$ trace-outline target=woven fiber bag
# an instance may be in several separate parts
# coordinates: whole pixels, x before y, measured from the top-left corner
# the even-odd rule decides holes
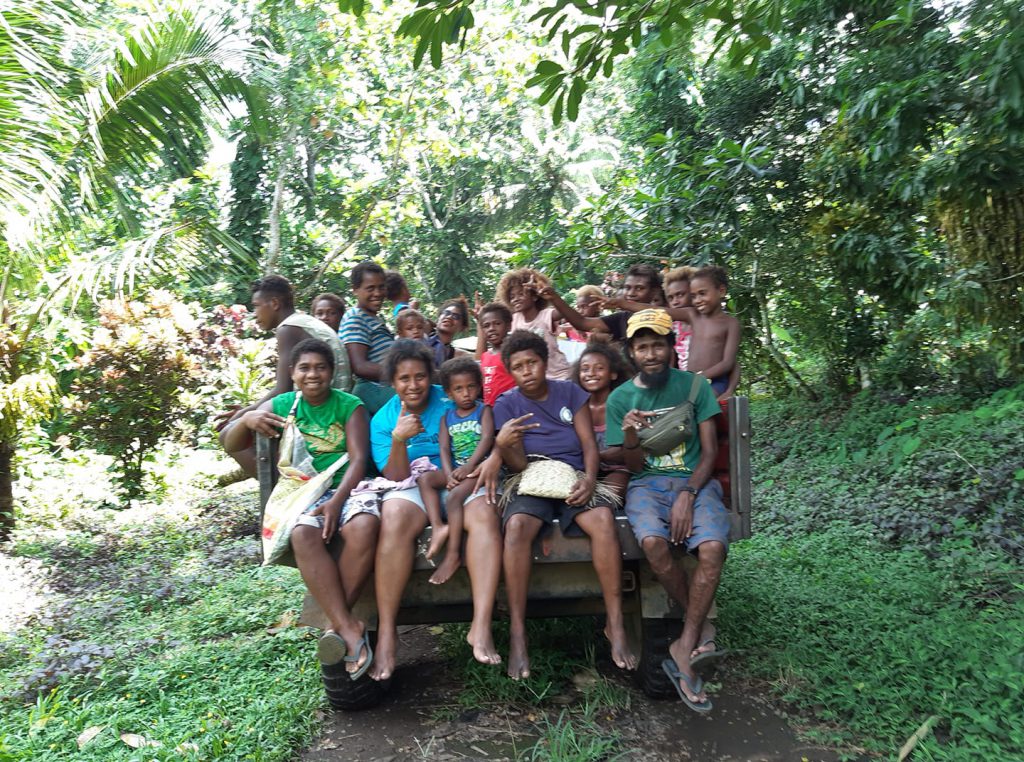
[[[531,461],[522,473],[517,486],[518,494],[563,500],[569,496],[579,477],[576,470],[570,465],[560,461],[549,459],[540,459]]]

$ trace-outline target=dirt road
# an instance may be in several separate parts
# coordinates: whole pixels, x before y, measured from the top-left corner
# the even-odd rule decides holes
[[[437,636],[426,627],[408,628],[402,635],[403,656],[388,698],[375,709],[354,713],[332,713],[326,717],[323,735],[299,757],[304,762],[339,762],[346,759],[367,762],[405,762],[409,760],[513,760],[530,757],[530,750],[539,740],[548,744],[548,752],[562,751],[563,758],[599,760],[618,754],[618,759],[652,762],[691,760],[807,762],[837,760],[835,753],[801,743],[787,724],[761,696],[732,687],[726,675],[723,688],[714,693],[715,710],[707,716],[698,715],[675,701],[653,701],[636,689],[630,678],[608,665],[600,665],[602,674],[629,691],[630,708],[599,708],[589,715],[586,735],[579,733],[581,692],[552,697],[540,707],[495,706],[466,707],[459,704],[460,683],[437,646]],[[575,705],[572,727],[558,722],[569,705]],[[595,739],[616,739],[614,750],[604,754]],[[559,759],[553,752],[541,759]]]

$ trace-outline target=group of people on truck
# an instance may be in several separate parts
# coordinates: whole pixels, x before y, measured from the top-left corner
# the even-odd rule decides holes
[[[320,471],[347,456],[326,493],[295,522],[290,541],[302,577],[330,624],[317,645],[322,664],[344,664],[351,677],[388,680],[395,669],[398,648],[397,615],[424,528],[433,528],[425,556],[438,562],[430,582],[443,585],[465,564],[472,592],[473,616],[467,639],[476,660],[500,665],[491,630],[498,580],[504,576],[510,620],[509,677],[522,680],[531,674],[525,619],[534,541],[547,536],[556,520],[564,536],[588,536],[607,614],[605,630],[614,663],[625,670],[638,666],[624,627],[621,590],[621,557],[614,513],[620,505],[658,580],[685,613],[683,629],[663,666],[683,701],[698,712],[712,708],[697,670],[721,655],[708,617],[727,550],[730,521],[719,483],[712,478],[717,449],[714,417],[737,387],[739,322],[723,309],[729,280],[722,267],[678,268],[664,274],[646,263],[629,267],[616,293],[614,284],[579,288],[572,308],[539,271],[523,268],[503,275],[492,303],[449,299],[432,321],[420,311],[401,275],[366,260],[351,271],[352,307],[332,293],[316,296],[307,315],[296,312],[291,285],[282,276],[266,276],[252,285],[252,304],[259,327],[276,332],[279,356],[276,384],[261,401],[217,416],[222,445],[250,475],[255,475],[254,433],[276,438],[291,415]],[[375,651],[352,609],[373,573],[379,625]],[[453,339],[470,328],[470,312],[477,323],[475,354],[456,349]],[[696,570],[688,574],[672,551],[677,545],[697,558]],[[691,425],[676,426],[684,411]]]

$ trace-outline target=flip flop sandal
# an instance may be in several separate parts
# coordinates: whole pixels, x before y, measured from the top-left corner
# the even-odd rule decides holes
[[[715,650],[702,652],[690,660],[690,665],[692,669],[706,668],[716,663],[730,652],[726,649],[719,650],[716,646]],[[701,648],[709,643],[716,643],[715,635],[704,640],[697,644],[696,648]]]
[[[373,651],[369,642],[366,630],[356,646],[355,653],[343,657],[345,662],[354,664],[358,662],[364,647],[367,653],[365,661],[356,671],[349,673],[350,679],[354,682],[364,675],[371,665],[373,660]]]
[[[662,669],[669,676],[676,691],[682,701],[695,712],[706,713],[710,711],[713,706],[710,699],[705,698],[704,702],[696,702],[689,699],[679,682],[681,678],[685,681],[688,689],[694,694],[698,694],[703,688],[703,680],[699,677],[694,681],[679,670],[673,659],[667,658],[662,663]]]
[[[318,641],[317,648],[318,661],[325,666],[331,666],[343,661],[347,656],[347,648],[344,639],[332,630],[328,630],[324,634]]]

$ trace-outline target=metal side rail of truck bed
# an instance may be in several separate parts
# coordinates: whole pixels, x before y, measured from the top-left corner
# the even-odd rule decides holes
[[[682,613],[656,579],[624,515],[620,510],[615,517],[623,561],[623,606],[628,628],[641,653],[640,681],[647,694],[658,696],[676,695],[659,667],[667,652],[668,643],[678,635]],[[565,538],[556,524],[549,540],[549,553],[543,554],[539,540],[534,547],[534,567],[531,575],[527,612],[529,617],[600,615],[604,613],[602,596],[592,564],[588,537]],[[714,475],[722,484],[731,520],[731,542],[750,537],[750,515],[751,495],[749,407],[747,397],[733,397],[723,407],[723,415],[716,418],[719,446]],[[399,624],[467,622],[471,619],[471,594],[467,570],[462,566],[445,585],[432,585],[428,581],[435,567],[423,557],[431,532],[429,526],[418,540],[413,572],[403,595],[398,618]],[[276,441],[257,437],[257,455],[261,495],[261,513],[276,480]],[[372,577],[353,613],[375,630],[376,614]],[[324,615],[311,595],[305,595],[300,623],[323,629],[326,625]],[[344,710],[359,707],[333,694],[326,669],[325,682],[333,705]],[[504,589],[499,589],[496,611],[501,617],[505,598]],[[688,566],[694,560],[682,551],[676,551]]]

